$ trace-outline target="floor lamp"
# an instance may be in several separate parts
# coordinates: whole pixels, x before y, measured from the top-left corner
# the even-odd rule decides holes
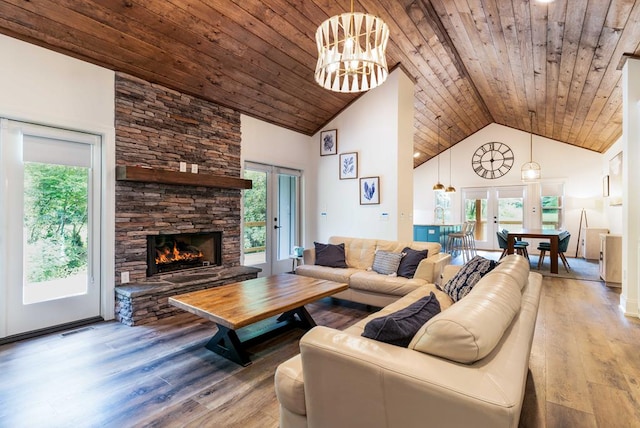
[[[581,232],[583,220],[584,218],[585,228],[588,228],[588,222],[586,210],[582,207],[581,214],[579,223],[578,236],[577,241],[576,252],[575,256],[577,259],[578,256],[578,252],[580,244]]]

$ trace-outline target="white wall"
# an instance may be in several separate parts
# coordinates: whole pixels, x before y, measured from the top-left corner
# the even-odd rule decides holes
[[[452,147],[452,184],[458,190],[452,198],[453,202],[451,218],[454,223],[461,222],[462,214],[460,189],[464,187],[487,187],[521,185],[520,168],[530,157],[530,134],[494,123],[489,125]],[[587,198],[595,200],[594,207],[588,209],[589,227],[607,227],[602,194],[602,178],[604,174],[601,154],[538,136],[533,136],[533,159],[541,165],[543,182],[564,182],[565,202],[565,227],[576,237],[581,210],[581,199]],[[514,151],[515,161],[510,171],[499,179],[483,179],[474,172],[471,163],[473,153],[483,144],[491,141],[504,143]],[[437,182],[437,158],[433,158],[414,170],[414,224],[432,224],[434,220],[435,197],[431,187]],[[449,150],[441,154],[440,179],[446,186],[449,182]]]
[[[114,126],[115,108],[114,87],[115,77],[114,72],[0,34],[0,50],[2,57],[0,64],[0,117],[101,135],[103,144],[103,181],[105,185],[103,197],[103,222],[102,277],[103,293],[101,306],[104,319],[114,319],[114,256],[113,252],[114,234],[115,130]]]
[[[380,176],[380,205],[359,205],[359,179],[339,180],[339,156],[319,156],[320,133],[313,136],[317,166],[317,192],[309,198],[314,197],[318,227],[312,239],[324,242],[332,235],[355,236],[364,238],[401,239],[410,239],[412,232],[411,214],[412,200],[411,186],[413,123],[413,85],[400,69],[396,69],[383,85],[366,93],[322,129],[338,129],[338,153],[358,152],[359,177]],[[408,113],[409,123],[405,118]]]

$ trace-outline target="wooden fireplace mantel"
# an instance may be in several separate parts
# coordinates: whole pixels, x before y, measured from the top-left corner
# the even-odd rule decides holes
[[[150,183],[158,183],[180,185],[187,185],[201,187],[212,187],[234,189],[252,189],[252,181],[240,178],[205,174],[197,174],[135,166],[126,166],[120,165],[116,167],[116,180],[123,181],[130,181]]]

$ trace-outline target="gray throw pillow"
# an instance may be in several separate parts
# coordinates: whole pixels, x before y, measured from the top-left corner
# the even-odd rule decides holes
[[[380,274],[396,276],[396,272],[398,268],[403,257],[403,253],[395,253],[379,250],[377,250],[374,257],[374,260],[372,270]]]
[[[444,285],[443,290],[445,292],[456,302],[468,294],[480,279],[496,267],[497,261],[486,259],[480,256],[476,256],[468,262]]]
[[[429,296],[421,298],[405,308],[385,316],[373,319],[366,324],[362,336],[368,338],[403,347],[408,347],[412,339],[421,327],[434,316],[441,312],[441,307],[434,293],[430,292]]]
[[[315,264],[323,266],[339,268],[347,268],[345,256],[345,247],[344,243],[335,245],[333,244],[325,244],[314,242],[315,250]]]

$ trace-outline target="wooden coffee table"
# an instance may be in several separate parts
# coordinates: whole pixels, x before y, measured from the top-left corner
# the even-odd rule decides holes
[[[249,280],[170,297],[168,301],[172,305],[216,323],[218,330],[205,347],[243,366],[251,364],[246,347],[294,327],[300,327],[307,330],[317,325],[303,305],[347,289],[347,284],[318,279],[292,274],[280,274],[274,276]],[[273,327],[255,336],[242,340],[238,337],[237,330],[281,313]]]

